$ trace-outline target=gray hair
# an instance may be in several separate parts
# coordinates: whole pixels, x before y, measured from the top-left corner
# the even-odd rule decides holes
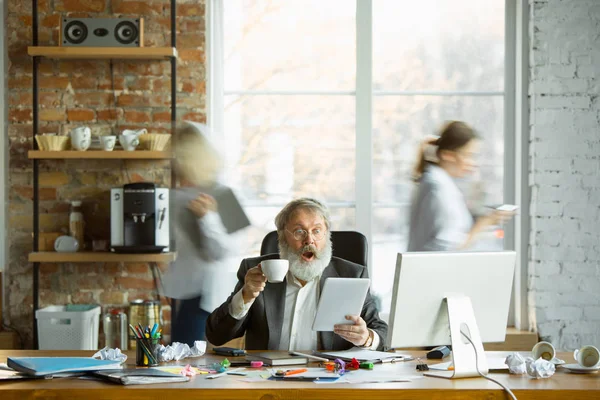
[[[320,215],[324,220],[327,230],[329,236],[331,223],[329,209],[321,202],[315,199],[304,197],[306,198],[301,198],[290,201],[277,215],[274,221],[277,229],[279,242],[285,242],[285,226],[293,214],[300,209],[307,209]]]

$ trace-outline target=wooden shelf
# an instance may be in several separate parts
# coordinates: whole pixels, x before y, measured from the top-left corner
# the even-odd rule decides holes
[[[153,262],[166,263],[174,260],[176,253],[142,254],[127,254],[107,252],[77,252],[73,253],[55,252],[34,252],[29,254],[28,261],[33,262],[60,263],[99,262]]]
[[[146,59],[150,60],[155,59],[167,59],[173,57],[177,57],[177,50],[173,47],[72,47],[50,46],[28,46],[28,54],[31,56],[40,56],[50,58],[75,59]]]
[[[172,158],[171,152],[163,151],[151,151],[147,150],[129,151],[120,150],[110,151],[99,150],[77,151],[73,150],[55,151],[29,150],[28,155],[28,159],[168,159]]]

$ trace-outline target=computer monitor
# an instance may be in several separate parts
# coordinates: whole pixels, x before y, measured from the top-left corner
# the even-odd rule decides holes
[[[482,373],[488,373],[483,350],[482,342],[503,342],[505,338],[512,288],[516,256],[514,251],[494,252],[419,252],[398,254],[392,299],[387,345],[393,348],[399,348],[446,345],[453,344],[454,371],[443,374],[447,378],[478,376],[477,365]],[[472,339],[474,346],[464,337],[463,333]],[[480,357],[476,357],[473,347],[477,348]]]

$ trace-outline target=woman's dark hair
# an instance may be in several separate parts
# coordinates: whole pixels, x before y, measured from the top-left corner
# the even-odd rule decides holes
[[[459,121],[449,121],[442,127],[440,135],[437,139],[426,140],[420,147],[417,163],[414,170],[413,177],[415,181],[419,181],[424,173],[426,165],[431,162],[426,159],[426,148],[430,145],[437,146],[436,156],[439,157],[440,151],[445,150],[453,151],[461,148],[474,139],[478,138],[477,133],[466,123]]]

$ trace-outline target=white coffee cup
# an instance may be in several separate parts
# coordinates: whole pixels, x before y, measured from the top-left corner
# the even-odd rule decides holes
[[[70,131],[71,145],[74,150],[83,151],[87,150],[91,144],[91,129],[88,127],[78,127]]]
[[[289,268],[289,264],[288,260],[278,259],[272,259],[270,260],[265,260],[261,262],[261,268],[264,274],[267,278],[269,283],[278,283],[283,282]]]
[[[541,358],[550,361],[555,358],[556,351],[553,345],[549,342],[541,341],[534,346],[532,350],[532,356],[534,360]]]
[[[600,362],[600,351],[596,347],[592,345],[588,345],[575,350],[573,355],[578,364],[583,367],[596,367]]]
[[[104,150],[107,151],[111,151],[114,149],[116,142],[116,136],[108,135],[106,136],[102,136],[100,137],[100,141]]]

